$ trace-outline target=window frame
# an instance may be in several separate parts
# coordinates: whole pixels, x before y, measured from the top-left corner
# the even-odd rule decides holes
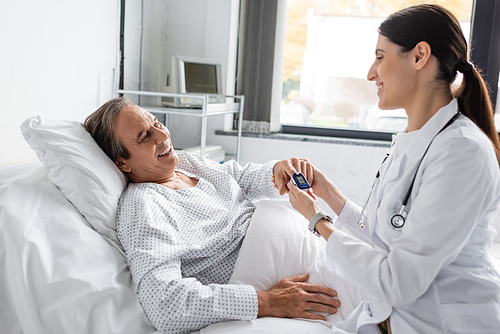
[[[500,1],[478,0],[474,0],[471,18],[471,33],[469,46],[473,46],[471,54],[471,60],[481,71],[490,86],[490,98],[495,109],[498,90],[498,82],[500,67]],[[287,124],[281,124],[281,133],[290,134],[297,134],[311,136],[320,136],[371,140],[392,141],[392,133],[388,132],[343,128]]]
[[[474,64],[481,70],[484,77],[490,87],[490,98],[494,108],[496,107],[498,90],[498,84],[500,68],[500,4],[498,1],[478,0],[474,0],[473,13],[471,20],[471,36],[472,44],[471,59]]]

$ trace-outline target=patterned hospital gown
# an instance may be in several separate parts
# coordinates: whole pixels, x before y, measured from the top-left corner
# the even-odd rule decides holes
[[[262,165],[249,163],[243,167],[234,161],[219,164],[199,156],[180,152],[177,170],[200,181],[194,188],[175,190],[153,183],[131,183],[121,197],[117,217],[119,238],[123,246],[136,288],[138,298],[148,317],[158,330],[167,333],[186,333],[199,329],[212,323],[231,320],[248,320],[257,318],[258,302],[255,288],[243,285],[228,285],[241,244],[255,209],[254,201],[266,198],[278,198],[280,193],[273,187],[271,177],[275,160]]]

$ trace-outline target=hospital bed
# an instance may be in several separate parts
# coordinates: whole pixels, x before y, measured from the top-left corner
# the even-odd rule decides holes
[[[46,119],[37,115],[21,124],[24,137],[39,159],[0,167],[0,333],[16,334],[25,333],[90,333],[94,334],[127,333],[158,333],[148,320],[136,298],[130,272],[116,235],[115,214],[118,200],[127,183],[125,177],[106,156],[78,122]],[[281,204],[271,201],[259,202],[247,233],[230,283],[252,284],[259,290],[267,290],[280,279],[308,272],[311,281],[335,287],[341,297],[343,293],[354,293],[348,283],[339,281],[324,269],[324,240],[314,236],[309,232],[301,215]],[[337,314],[328,316],[326,321],[312,321],[301,319],[260,318],[252,321],[237,321],[214,324],[196,332],[202,334],[223,333],[328,333],[333,323],[346,317],[355,306],[345,302]],[[500,270],[500,259],[496,264]]]

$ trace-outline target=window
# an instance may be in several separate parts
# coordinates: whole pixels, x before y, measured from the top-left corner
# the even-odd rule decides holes
[[[392,133],[401,130],[406,124],[405,110],[382,111],[377,107],[378,101],[375,84],[366,80],[367,73],[374,60],[374,51],[378,36],[377,28],[388,15],[407,5],[431,2],[445,6],[459,19],[466,38],[470,34],[473,0],[450,1],[446,0],[428,1],[330,0],[317,1],[312,0],[288,0],[283,78],[283,88],[280,113],[280,121],[283,126],[283,132],[294,132],[312,128],[312,134],[319,134],[317,129],[324,131],[342,131],[350,136],[359,138],[360,134],[367,133],[369,138],[390,140]],[[370,133],[381,133],[382,137],[373,137]]]

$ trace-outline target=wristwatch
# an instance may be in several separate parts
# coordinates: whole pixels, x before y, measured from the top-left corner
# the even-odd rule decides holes
[[[314,228],[319,220],[324,218],[325,219],[329,222],[333,224],[332,218],[328,215],[320,211],[321,212],[316,213],[310,220],[309,226],[309,230],[314,234],[318,236],[320,236],[319,232]]]

